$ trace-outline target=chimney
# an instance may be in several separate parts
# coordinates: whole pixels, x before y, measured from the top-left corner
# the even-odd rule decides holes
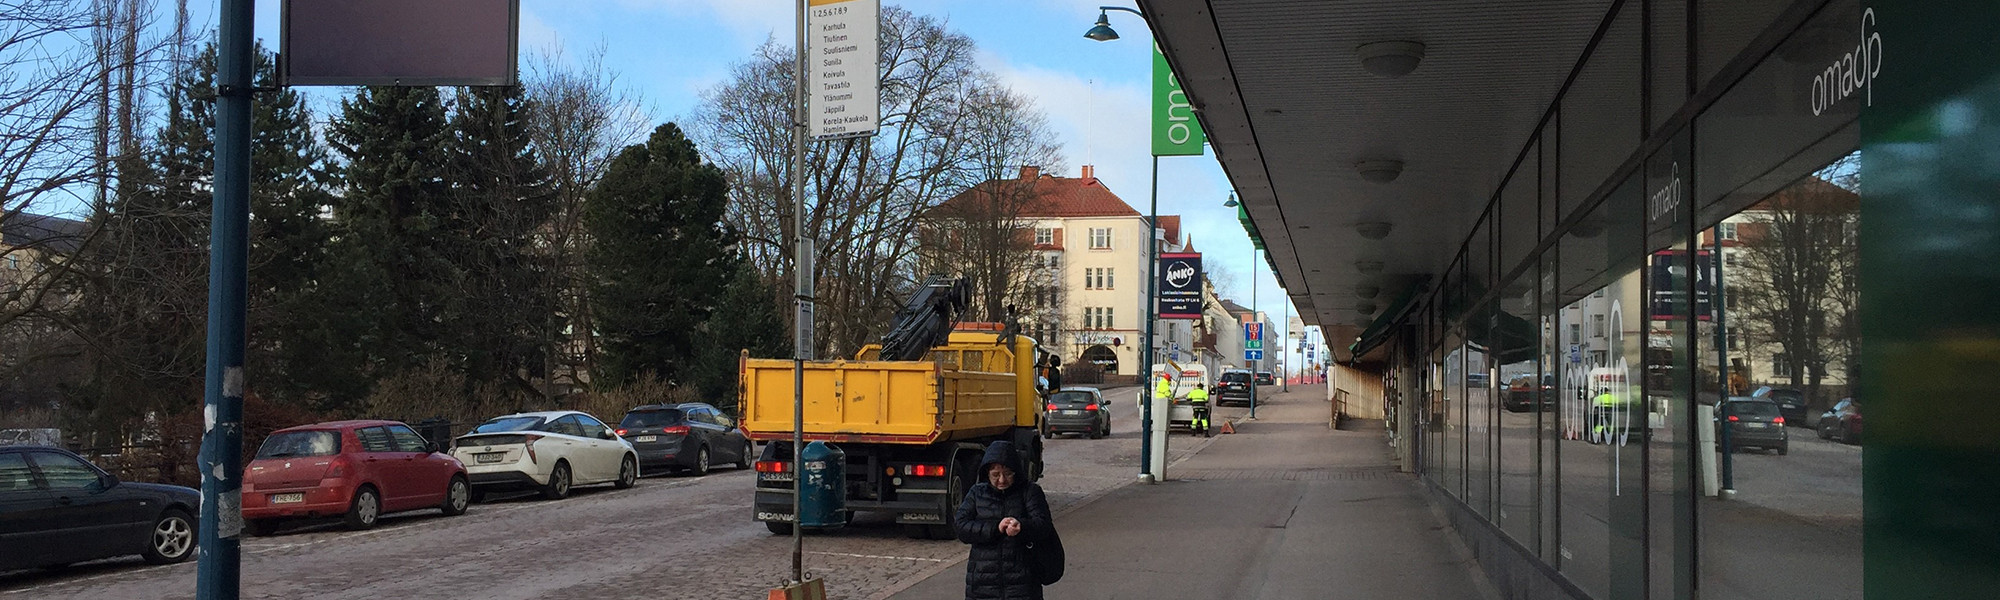
[[[1081,173],[1080,175],[1081,179],[1088,180],[1094,179],[1094,166],[1085,164],[1081,168]]]
[[[1034,180],[1039,178],[1039,167],[1035,165],[1023,165],[1020,169],[1020,180]]]

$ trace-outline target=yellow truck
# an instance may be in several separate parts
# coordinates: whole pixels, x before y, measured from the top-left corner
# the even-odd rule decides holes
[[[1011,440],[1020,452],[1030,481],[1041,473],[1041,438],[1037,435],[1042,405],[1036,377],[1037,343],[993,323],[962,323],[952,327],[948,318],[916,338],[924,341],[897,356],[893,347],[886,357],[883,343],[866,346],[854,359],[804,362],[804,439],[837,445],[846,455],[846,507],[849,512],[889,512],[914,537],[951,538],[950,518],[965,490],[979,481],[978,462],[986,445],[996,440]],[[794,361],[786,359],[745,359],[741,362],[741,424],[751,439],[766,443],[758,462],[753,515],[774,533],[791,532],[793,480],[791,468],[794,403]],[[906,314],[902,322],[927,318]]]

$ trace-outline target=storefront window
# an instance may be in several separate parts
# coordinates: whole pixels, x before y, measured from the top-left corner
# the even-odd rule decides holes
[[[1495,391],[1501,410],[1496,411],[1499,494],[1496,519],[1503,530],[1525,548],[1537,549],[1539,448],[1537,435],[1544,399],[1539,357],[1541,337],[1537,303],[1537,271],[1532,267],[1504,288],[1499,300],[1492,334],[1493,362],[1498,364]]]

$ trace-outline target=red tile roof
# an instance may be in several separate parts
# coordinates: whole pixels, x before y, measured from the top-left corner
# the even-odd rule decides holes
[[[1180,234],[1180,228],[1181,220],[1179,215],[1159,215],[1159,226],[1165,230],[1165,242],[1171,245],[1176,245],[1181,241]]]
[[[1034,197],[1022,211],[1020,216],[1042,218],[1120,216],[1140,216],[1140,213],[1113,193],[1098,178],[1074,178],[1040,175],[1032,181]],[[938,209],[949,209],[957,204],[991,191],[997,186],[1023,186],[1031,183],[1021,179],[1003,179],[984,182],[953,197],[940,205]],[[1170,234],[1178,232],[1178,218],[1174,219]]]

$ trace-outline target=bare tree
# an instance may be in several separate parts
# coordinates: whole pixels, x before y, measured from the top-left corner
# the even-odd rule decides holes
[[[1852,176],[1839,163],[1779,192],[1745,212],[1753,220],[1737,225],[1742,259],[1734,271],[1725,266],[1731,290],[1738,298],[1737,319],[1751,343],[1775,346],[1788,368],[1789,385],[1803,388],[1812,406],[1824,406],[1821,390],[1831,364],[1848,365],[1859,345],[1858,329],[1850,324],[1858,295],[1854,289],[1858,255],[1853,237],[1858,219],[1859,199],[1853,188],[1828,180]]]
[[[1038,250],[1033,218],[1026,217],[1041,203],[1038,172],[1041,167],[1052,167],[1061,159],[1045,117],[1033,107],[1032,101],[1009,90],[986,83],[970,97],[961,127],[966,141],[963,168],[982,180],[921,216],[919,259],[932,270],[961,274],[973,283],[973,312],[990,321],[1001,321],[1008,315],[1007,306],[1026,306],[1036,299],[1031,295],[1055,284]],[[1011,177],[1014,167],[1022,167],[1023,177]]]
[[[790,173],[793,50],[769,41],[735,67],[729,80],[705,92],[690,127],[705,151],[730,176],[732,197],[727,221],[746,237],[745,256],[768,276],[781,280],[790,274],[791,203],[788,192],[793,176],[804,177],[807,194],[806,234],[817,240],[816,275],[820,308],[816,332],[822,354],[848,355],[881,335],[913,279],[917,215],[984,179],[971,165],[974,153],[966,125],[977,117],[982,94],[992,91],[989,77],[975,65],[976,46],[966,35],[948,30],[940,20],[885,6],[880,33],[881,124],[874,138],[808,144],[806,173]],[[790,299],[774,297],[789,312]]]
[[[604,49],[600,46],[573,63],[559,50],[537,55],[531,63],[526,92],[532,107],[530,126],[536,145],[552,176],[556,203],[549,222],[539,229],[537,246],[552,253],[550,265],[561,318],[556,329],[543,334],[555,364],[548,365],[544,397],[560,396],[557,386],[573,389],[586,383],[597,349],[591,319],[583,254],[589,243],[582,223],[583,203],[620,149],[644,139],[651,127],[640,96],[618,85],[615,74],[603,66]]]

